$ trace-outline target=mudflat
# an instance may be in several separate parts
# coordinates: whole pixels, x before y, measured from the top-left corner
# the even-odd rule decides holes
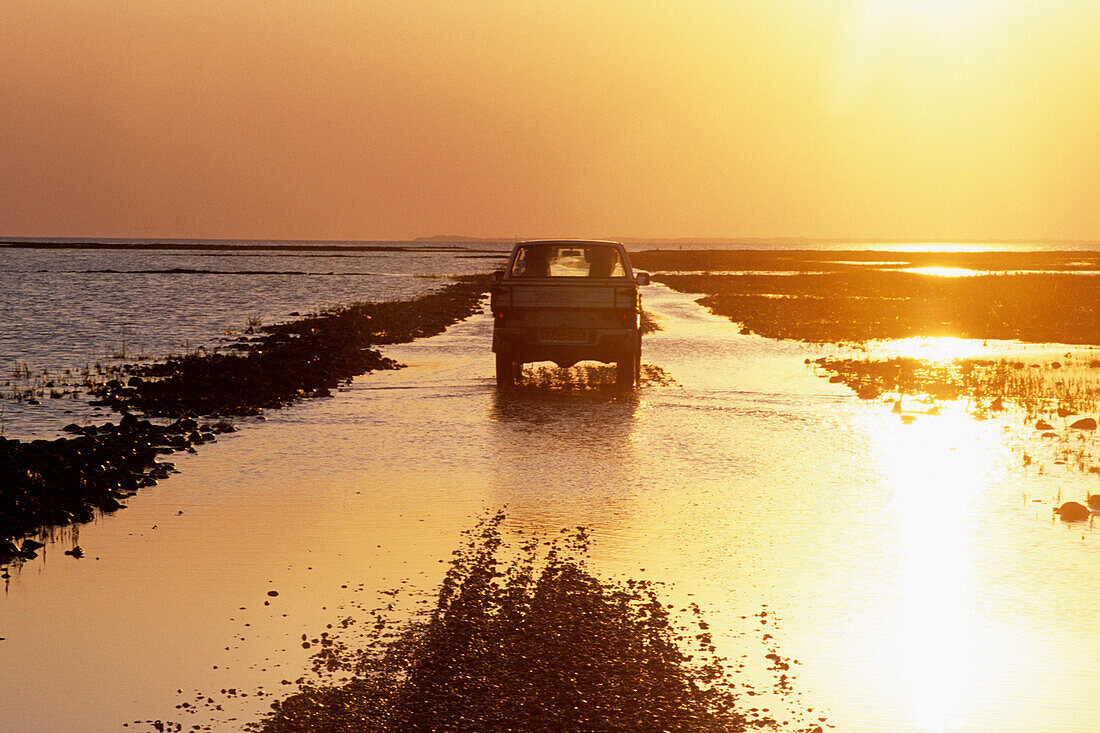
[[[899,252],[779,250],[662,251],[639,252],[632,259],[638,268],[654,270],[654,279],[682,292],[701,294],[700,304],[743,325],[743,331],[773,338],[825,343],[861,342],[866,340],[949,336],[978,339],[1014,339],[1035,343],[1100,344],[1100,315],[1093,306],[1100,297],[1100,257],[1091,252]]]

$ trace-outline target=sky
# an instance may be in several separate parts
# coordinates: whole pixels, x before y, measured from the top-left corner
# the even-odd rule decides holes
[[[425,236],[675,238],[860,238],[944,241],[1026,239],[1100,240],[1100,0],[383,0],[221,0],[0,0],[0,237],[254,238],[383,240]]]

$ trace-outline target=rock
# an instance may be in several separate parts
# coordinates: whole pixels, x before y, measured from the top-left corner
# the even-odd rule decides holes
[[[1089,508],[1077,502],[1070,501],[1063,503],[1060,507],[1053,509],[1054,513],[1058,514],[1063,521],[1071,522],[1078,521],[1084,521],[1092,516]]]
[[[879,389],[874,384],[861,384],[858,388],[856,394],[859,399],[868,400],[874,399],[878,397],[880,393]]]
[[[1035,427],[1036,430],[1041,430],[1048,431],[1053,430],[1053,426],[1042,419],[1036,422]]]
[[[42,543],[32,539],[26,539],[22,542],[21,549],[22,553],[34,552],[46,546]]]
[[[1090,494],[1087,499],[1087,503],[1090,509],[1100,511],[1100,494],[1094,495]]]
[[[1097,430],[1097,423],[1095,419],[1091,418],[1084,418],[1074,422],[1069,426],[1071,429],[1088,430]]]
[[[65,550],[64,554],[71,556],[74,558],[79,559],[83,557],[84,553],[81,547],[78,545],[69,550]]]

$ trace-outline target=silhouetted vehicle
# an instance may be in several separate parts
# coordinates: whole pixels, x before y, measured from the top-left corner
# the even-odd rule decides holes
[[[505,270],[495,273],[491,296],[491,307],[494,319],[493,350],[496,355],[496,377],[499,387],[512,387],[521,377],[524,362],[551,361],[561,367],[569,367],[581,361],[590,360],[617,364],[617,383],[624,387],[636,386],[640,372],[641,336],[641,310],[639,286],[649,284],[648,273],[633,273],[626,250],[620,243],[590,240],[538,240],[516,243]]]

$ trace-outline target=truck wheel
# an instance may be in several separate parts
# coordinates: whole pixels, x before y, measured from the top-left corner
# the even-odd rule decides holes
[[[517,370],[516,365],[512,360],[509,354],[502,352],[497,352],[495,362],[496,382],[498,387],[505,388],[510,388],[515,386]]]
[[[637,383],[638,369],[638,358],[634,353],[625,354],[616,362],[617,372],[617,378],[616,383],[618,387],[626,389],[635,387]]]

